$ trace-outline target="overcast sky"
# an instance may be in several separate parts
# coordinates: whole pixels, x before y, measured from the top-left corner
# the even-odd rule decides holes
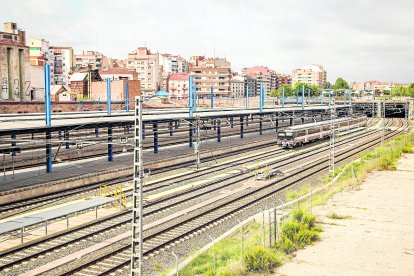
[[[263,65],[280,72],[290,73],[293,69],[309,63],[323,64],[328,73],[328,80],[333,81],[340,76],[349,81],[360,81],[373,79],[400,82],[414,82],[414,0],[408,0],[263,0],[121,0],[16,0],[12,1],[0,0],[0,21],[15,21],[18,26],[26,30],[28,37],[43,38],[50,41],[51,45],[62,46],[72,46],[76,53],[86,50],[97,50],[110,57],[126,58],[128,53],[138,46],[148,46],[151,50],[181,55],[187,58],[192,55],[202,55],[224,57],[231,61],[233,69],[239,70],[244,67]]]

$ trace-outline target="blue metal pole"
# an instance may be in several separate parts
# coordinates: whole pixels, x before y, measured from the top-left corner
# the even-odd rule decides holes
[[[296,89],[296,105],[298,105],[298,100],[299,102],[298,97],[298,92],[299,94],[298,89]]]
[[[344,106],[346,106],[347,102],[347,91],[345,88],[344,93]]]
[[[109,78],[107,78],[107,109],[108,115],[111,115],[111,79]],[[110,161],[112,161],[111,159]]]
[[[283,86],[282,88],[282,107],[284,107],[285,95],[285,90]]]
[[[16,140],[15,142],[17,135],[16,137],[16,133],[12,133],[11,138],[12,139],[11,146],[14,147],[16,146]],[[13,149],[12,156],[16,156],[16,153]]]
[[[189,117],[192,118],[193,114],[193,94],[192,90],[193,90],[192,80],[192,76],[189,76]]]
[[[323,90],[321,90],[321,98],[320,96],[321,106],[323,103]]]
[[[113,161],[113,150],[112,139],[113,141],[112,136],[112,126],[108,126],[108,139],[107,137],[108,145],[108,161],[111,162]]]
[[[191,122],[189,125],[189,146],[190,148],[193,147],[193,126]]]
[[[221,142],[221,124],[219,119],[217,122],[217,142]]]
[[[249,86],[247,83],[246,90],[246,109],[249,109]]]
[[[244,126],[243,125],[243,119],[244,119],[242,115],[240,118],[240,138],[243,138],[243,133],[244,135],[243,130]]]
[[[153,127],[154,143],[154,153],[157,154],[158,152],[158,125],[157,123],[153,123]]]
[[[50,126],[51,124],[51,108],[50,89],[50,81],[51,83],[50,76],[50,65],[48,64],[47,63],[44,67],[44,82],[45,102],[45,121],[47,126]]]
[[[211,86],[210,89],[210,108],[213,109],[214,107],[214,93],[213,86]]]
[[[50,142],[51,137],[51,133],[50,131],[46,131],[46,166],[46,171],[47,173],[51,173],[52,171],[52,146]]]
[[[263,98],[264,100],[263,95],[263,91],[264,93],[263,88],[263,82],[261,82],[260,85],[260,112],[262,112],[263,106]]]
[[[173,121],[169,122],[169,130],[170,136],[173,136],[173,122],[171,122]]]
[[[196,83],[197,82],[193,81],[193,111],[196,111],[197,102],[196,87]]]
[[[305,91],[304,92],[305,89],[303,84],[302,86],[302,111],[304,111],[304,103],[305,99],[304,95]]]
[[[308,87],[308,105],[310,105],[310,90]]]
[[[126,110],[128,113],[129,109],[129,84],[130,83],[126,82]]]
[[[98,137],[99,137],[99,128],[97,127],[95,127],[95,136]]]
[[[66,142],[66,150],[69,150],[70,149],[69,136],[69,131],[67,128],[64,132],[64,138]]]

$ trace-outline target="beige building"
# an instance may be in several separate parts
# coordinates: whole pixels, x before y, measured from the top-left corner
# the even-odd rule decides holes
[[[138,80],[140,80],[142,95],[146,97],[150,97],[154,96],[156,91],[158,91],[162,83],[162,71],[160,67],[160,60],[159,53],[151,53],[151,51],[145,47],[140,47],[128,54],[127,68],[135,70],[138,74]]]
[[[296,83],[301,82],[318,86],[319,87],[323,87],[323,85],[326,81],[327,77],[327,74],[322,65],[317,65],[313,64],[311,65],[306,65],[300,68],[296,69],[293,70],[292,77],[292,86],[295,86]]]
[[[26,39],[25,32],[17,28],[17,24],[12,22],[6,22],[4,25],[4,31],[0,33],[0,72],[1,88],[0,99],[23,101],[24,100],[31,100],[30,89],[30,78],[29,47],[26,46]]]
[[[76,54],[75,57],[75,64],[76,70],[82,68],[88,68],[89,66],[93,69],[98,69],[103,70],[108,69],[109,66],[108,59],[105,55],[96,51],[83,51],[82,54]]]
[[[173,99],[187,99],[189,94],[188,83],[189,85],[189,74],[181,73],[172,73],[174,74],[170,74],[168,82],[168,90],[170,93],[170,98]]]
[[[112,80],[136,80],[138,79],[138,75],[136,71],[124,68],[111,68],[109,69],[100,71],[100,76],[104,79],[110,78]]]
[[[204,97],[209,98],[211,86],[213,88],[213,92],[215,96],[222,97],[231,97],[231,83],[230,83],[232,75],[231,70],[230,63],[224,59],[216,58],[214,59],[208,59],[198,63],[198,66],[192,66],[190,69],[190,75],[193,76],[193,79],[196,84],[196,92],[198,96],[202,98]],[[229,65],[227,66],[220,66],[222,65]]]
[[[61,85],[65,86],[65,88],[69,88],[69,82],[70,74],[72,74],[75,68],[75,59],[74,52],[72,47],[57,46],[53,46],[50,51],[54,54],[52,56],[53,60],[51,63],[51,80],[52,84]]]
[[[235,98],[243,98],[245,95],[245,77],[237,75],[235,76],[233,76],[231,80],[231,96]]]

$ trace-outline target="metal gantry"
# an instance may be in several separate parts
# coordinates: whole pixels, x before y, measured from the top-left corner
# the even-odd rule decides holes
[[[143,144],[141,132],[143,128],[142,118],[143,106],[143,100],[142,96],[135,97],[135,123],[134,146],[134,178],[132,214],[132,234],[131,275],[137,275],[142,276],[143,242],[143,189],[144,170],[143,163]]]

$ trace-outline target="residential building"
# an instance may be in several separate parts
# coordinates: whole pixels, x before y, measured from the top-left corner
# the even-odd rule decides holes
[[[183,73],[173,73],[169,75],[168,86],[168,90],[170,93],[170,98],[173,99],[187,99],[189,94],[188,86],[189,82],[189,74]]]
[[[83,51],[82,54],[76,54],[75,57],[75,65],[76,69],[85,68],[99,69],[104,70],[109,68],[108,59],[105,55],[96,51]]]
[[[30,65],[35,66],[44,66],[45,64],[49,64],[52,60],[53,53],[50,52],[49,41],[42,39],[33,38],[29,38],[29,47]]]
[[[260,86],[263,85],[264,91],[265,96],[269,96],[271,90],[276,90],[277,88],[277,76],[275,72],[266,67],[262,66],[253,66],[255,67],[245,68],[243,69],[243,73],[244,75],[249,77],[255,79],[255,85],[253,88],[253,96],[257,96],[260,95]],[[250,86],[249,88],[249,93],[250,91]]]
[[[126,62],[127,64],[126,60],[117,59],[109,58],[108,59],[108,67],[111,68],[126,68]]]
[[[158,91],[161,85],[162,77],[162,71],[160,67],[160,57],[159,53],[152,53],[148,48],[144,47],[140,47],[128,54],[127,68],[136,70],[138,74],[138,80],[140,80],[141,89],[142,93],[145,97],[150,97],[154,96],[156,91]]]
[[[231,86],[230,82],[232,75],[231,70],[230,63],[224,59],[218,58],[213,58],[211,59],[206,59],[201,62],[197,62],[198,65],[190,67],[189,72],[193,78],[196,85],[196,92],[199,98],[203,98],[204,97],[209,98],[211,88],[213,88],[213,92],[215,96],[222,97],[231,97]]]
[[[51,54],[52,61],[50,62],[51,70],[51,83],[57,85],[63,85],[67,90],[69,86],[69,78],[70,74],[74,71],[74,53],[72,47],[58,46],[52,46],[49,51]]]
[[[18,29],[16,23],[10,22],[4,23],[3,32],[0,32],[0,68],[1,88],[0,99],[22,101],[31,99],[30,90],[30,68],[29,47],[26,46],[26,38],[25,31]]]
[[[353,82],[351,85],[352,90],[357,91],[363,91],[364,89],[364,83],[362,82]]]
[[[390,85],[388,82],[372,80],[370,81],[368,81],[364,82],[364,90],[371,90],[376,91],[374,90],[381,91],[388,90],[390,89]]]
[[[292,83],[292,77],[289,75],[288,75],[277,73],[277,88],[275,89],[279,89],[282,85],[291,85]]]
[[[323,87],[323,84],[326,82],[327,74],[322,65],[310,64],[312,65],[306,65],[300,68],[296,69],[293,70],[292,75],[292,86],[295,86],[296,83],[301,82],[313,85],[315,85],[318,87]]]
[[[244,98],[245,96],[245,77],[238,75],[234,76],[233,76],[231,80],[231,97],[236,98]]]
[[[99,73],[99,69],[92,69],[88,70],[81,70],[72,74],[70,77],[69,82],[70,91],[76,94],[77,94],[77,99],[91,99],[92,95],[92,87],[91,83],[95,81],[102,81],[102,79]]]
[[[256,82],[256,78],[251,77],[247,75],[244,76],[245,80],[245,95],[247,95],[247,90],[248,88],[249,96],[249,97],[253,97],[257,95],[256,92],[256,86],[257,88]]]
[[[102,79],[106,79],[109,78],[113,80],[137,80],[138,78],[138,74],[135,70],[131,70],[126,68],[110,68],[106,70],[103,70],[99,72]]]

